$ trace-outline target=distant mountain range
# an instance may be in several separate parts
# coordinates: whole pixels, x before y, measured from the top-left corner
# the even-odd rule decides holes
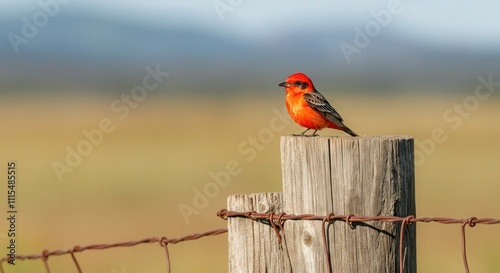
[[[30,90],[43,89],[66,89],[71,86],[86,89],[117,91],[137,84],[145,73],[145,66],[159,64],[166,71],[171,73],[169,80],[170,88],[182,88],[191,92],[225,92],[236,89],[259,89],[270,84],[276,84],[289,74],[296,71],[302,71],[311,75],[315,80],[344,87],[381,90],[403,87],[409,89],[419,86],[448,89],[454,89],[475,81],[479,74],[500,74],[500,49],[478,49],[432,46],[390,28],[384,29],[360,52],[351,55],[352,62],[348,63],[339,46],[343,42],[353,45],[354,30],[343,26],[328,26],[318,29],[302,29],[295,32],[279,33],[266,39],[244,40],[219,33],[174,22],[166,26],[141,25],[122,20],[94,16],[89,13],[62,13],[50,19],[28,43],[19,45],[19,53],[15,53],[8,37],[9,33],[22,34],[23,21],[19,20],[2,21],[3,38],[0,43],[0,86],[5,93],[13,88]]]

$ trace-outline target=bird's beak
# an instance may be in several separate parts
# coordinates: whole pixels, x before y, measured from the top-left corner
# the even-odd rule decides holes
[[[288,87],[292,84],[290,84],[286,82],[283,82],[279,84],[279,86],[284,87]]]

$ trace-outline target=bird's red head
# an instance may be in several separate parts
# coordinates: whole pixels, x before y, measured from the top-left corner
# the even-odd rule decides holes
[[[303,73],[298,72],[291,75],[285,80],[285,82],[280,83],[279,86],[285,87],[285,88],[287,92],[302,93],[311,92],[315,90],[314,86],[312,82],[309,78],[308,76]]]

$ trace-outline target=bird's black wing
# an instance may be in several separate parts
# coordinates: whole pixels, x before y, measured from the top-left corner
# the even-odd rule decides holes
[[[339,121],[343,128],[342,120],[343,120],[339,113],[329,104],[325,97],[315,90],[314,92],[307,93],[303,94],[303,97],[310,107],[330,121],[335,124],[339,125]]]
[[[312,109],[327,119],[327,120],[336,125],[351,136],[358,136],[356,133],[343,124],[343,120],[339,113],[335,110],[321,94],[315,90],[315,91],[308,93],[303,94],[303,98]]]

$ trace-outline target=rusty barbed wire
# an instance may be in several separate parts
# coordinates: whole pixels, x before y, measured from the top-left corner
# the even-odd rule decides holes
[[[500,224],[500,219],[488,218],[480,218],[472,217],[464,219],[460,219],[441,217],[424,217],[418,218],[412,215],[404,217],[394,216],[356,216],[351,214],[347,215],[338,215],[331,213],[325,216],[309,214],[304,214],[298,215],[282,213],[276,214],[274,212],[260,213],[253,211],[247,211],[241,212],[222,209],[216,215],[225,220],[232,217],[238,217],[247,218],[253,220],[266,220],[270,221],[271,227],[275,230],[279,243],[282,240],[280,232],[283,228],[284,222],[288,220],[315,220],[322,221],[322,232],[324,247],[328,271],[332,272],[330,257],[326,235],[326,222],[341,221],[345,221],[350,227],[353,222],[369,222],[373,221],[392,222],[401,222],[399,245],[399,265],[400,273],[404,273],[404,233],[406,226],[416,222],[429,223],[434,222],[444,224],[461,224],[462,257],[466,273],[469,273],[469,270],[466,253],[466,245],[465,226],[473,227],[477,224]],[[277,227],[281,228],[278,231]]]
[[[342,215],[331,214],[324,216],[309,214],[302,214],[298,215],[283,213],[276,214],[272,212],[260,213],[253,211],[246,211],[242,212],[234,211],[230,211],[223,209],[217,213],[217,216],[225,220],[231,217],[239,217],[248,218],[254,220],[270,219],[286,221],[287,220],[322,220],[327,216],[330,221],[339,220],[353,222],[368,222],[372,221],[393,222],[401,222],[408,217],[390,216],[368,216]],[[481,224],[500,224],[500,219],[488,218],[479,218],[473,217],[462,219],[439,217],[421,217],[417,218],[413,216],[409,221],[410,223],[419,222],[429,223],[430,222],[435,222],[445,224],[456,224],[471,223],[472,225]]]
[[[81,252],[88,250],[100,250],[119,247],[129,247],[149,243],[159,243],[166,251],[167,273],[170,273],[170,261],[168,251],[168,244],[175,244],[186,241],[194,240],[208,236],[213,236],[225,233],[229,230],[225,229],[216,229],[205,232],[191,234],[181,237],[169,239],[166,237],[151,237],[139,240],[116,243],[102,244],[95,244],[84,246],[74,246],[73,248],[64,250],[55,250],[51,251],[47,250],[43,250],[41,254],[25,255],[16,255],[16,260],[36,260],[40,259],[43,261],[45,269],[47,273],[51,273],[48,263],[48,258],[51,256],[57,256],[70,254],[79,273],[83,272],[74,254],[74,253]],[[5,272],[2,266],[3,262],[7,262],[11,259],[9,257],[0,258],[0,272],[5,273]]]
[[[462,219],[439,217],[422,217],[418,218],[412,215],[404,217],[392,216],[357,216],[352,214],[346,215],[338,215],[331,213],[324,216],[309,214],[294,215],[294,214],[268,212],[266,213],[260,213],[253,211],[247,211],[241,212],[222,209],[216,215],[225,220],[234,217],[240,217],[255,220],[268,220],[278,239],[280,246],[282,241],[281,233],[284,229],[284,223],[288,220],[313,220],[322,221],[322,231],[325,255],[329,272],[332,272],[330,256],[327,240],[327,223],[335,221],[343,221],[350,226],[355,222],[368,222],[372,221],[393,222],[401,222],[399,245],[399,257],[400,273],[404,272],[404,234],[406,226],[416,222],[429,223],[433,222],[444,224],[461,224],[462,253],[464,266],[466,273],[469,273],[469,270],[466,253],[466,243],[465,230],[466,226],[473,227],[477,224],[500,224],[500,219],[488,218],[479,218],[473,217]],[[88,250],[100,250],[118,247],[129,247],[149,243],[158,243],[165,249],[165,257],[167,265],[167,273],[171,272],[168,244],[176,244],[181,242],[199,239],[203,237],[219,235],[228,232],[228,229],[217,229],[204,232],[191,234],[181,237],[168,239],[167,237],[151,237],[139,240],[116,243],[102,244],[95,244],[84,246],[75,246],[70,249],[62,250],[43,250],[41,254],[25,255],[16,255],[16,260],[36,260],[41,259],[44,264],[45,272],[51,273],[48,262],[48,258],[52,256],[57,256],[70,254],[77,270],[79,273],[83,272],[76,258],[75,253],[82,252]],[[5,273],[2,264],[11,258],[5,257],[0,260],[0,273]]]

